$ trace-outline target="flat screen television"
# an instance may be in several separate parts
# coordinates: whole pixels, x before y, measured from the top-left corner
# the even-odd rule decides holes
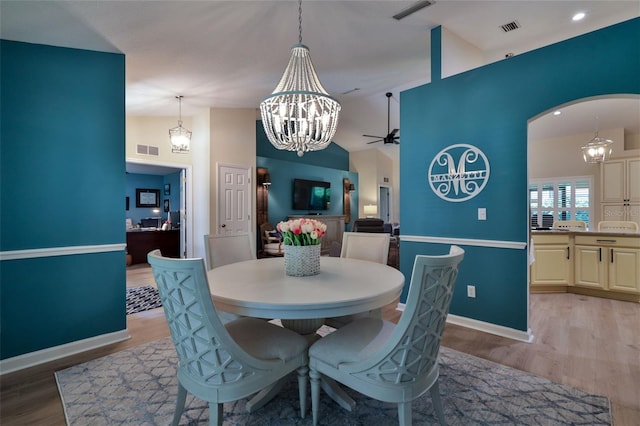
[[[293,198],[292,208],[295,210],[328,210],[330,207],[330,200],[331,190],[329,182],[316,181],[300,179],[294,179],[293,186]]]

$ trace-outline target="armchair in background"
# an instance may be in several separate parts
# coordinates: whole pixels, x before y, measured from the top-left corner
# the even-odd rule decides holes
[[[270,256],[284,256],[284,252],[283,241],[281,236],[271,223],[264,223],[260,225],[261,244],[262,246],[262,254]]]
[[[353,224],[352,231],[355,232],[380,233],[386,232],[384,226],[384,220],[377,218],[360,218],[355,220]]]

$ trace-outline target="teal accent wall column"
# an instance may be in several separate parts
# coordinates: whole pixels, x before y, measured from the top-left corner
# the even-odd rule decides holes
[[[513,243],[528,246],[529,228],[527,188],[527,123],[529,119],[558,105],[593,96],[610,95],[640,94],[640,19],[633,19],[619,24],[443,79],[434,78],[431,83],[401,93],[401,122],[403,137],[400,154],[401,215],[402,235],[417,237],[401,243],[401,271],[409,277],[415,255],[430,252],[435,242],[419,241],[437,238],[445,240],[474,240],[474,244],[462,245],[467,252],[461,266],[451,308],[453,314],[522,331],[527,331],[528,290],[527,275],[529,264],[528,249],[496,248],[500,243]],[[480,149],[487,156],[491,170],[489,180],[483,191],[474,198],[463,202],[447,202],[434,194],[427,179],[429,165],[439,151],[454,144],[470,144]],[[466,297],[466,285],[476,285],[477,298],[471,299]],[[478,221],[478,208],[486,208],[487,221]],[[438,40],[439,28],[431,39]]]
[[[0,270],[0,357],[4,359],[80,340],[126,329],[125,302],[125,249],[100,251],[100,247],[125,245],[125,61],[123,55],[39,45],[2,40],[0,46],[1,153],[0,249],[3,253],[33,250],[96,246],[95,253],[3,259]]]
[[[432,29],[431,34],[431,41],[430,45],[431,51],[431,80],[432,82],[441,80],[442,66],[442,30],[441,25]]]

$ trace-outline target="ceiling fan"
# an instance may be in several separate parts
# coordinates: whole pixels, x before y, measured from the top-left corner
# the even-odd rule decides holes
[[[399,144],[399,140],[400,136],[396,134],[400,131],[397,128],[390,131],[390,99],[392,95],[391,91],[385,94],[388,100],[387,129],[387,136],[362,135],[365,137],[370,137],[377,138],[377,140],[367,142],[367,144],[377,143],[378,142],[383,141],[385,145],[388,144]]]

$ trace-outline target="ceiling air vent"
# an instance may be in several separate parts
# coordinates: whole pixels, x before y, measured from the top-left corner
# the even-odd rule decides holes
[[[422,0],[424,1],[418,1],[402,11],[392,16],[395,20],[400,20],[426,7],[433,5],[435,1]]]
[[[136,153],[142,155],[146,155],[159,156],[159,148],[156,146],[138,144],[137,146],[136,144]]]
[[[519,28],[520,28],[520,24],[516,21],[512,21],[512,22],[502,25],[500,27],[505,33],[508,32],[515,30]]]

